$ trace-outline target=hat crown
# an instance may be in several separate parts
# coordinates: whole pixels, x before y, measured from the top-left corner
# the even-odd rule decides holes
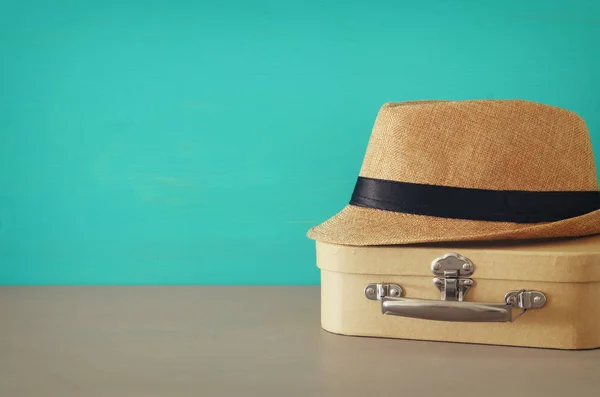
[[[573,112],[560,108],[522,100],[475,100],[471,101],[424,101],[384,104],[378,114],[359,176],[394,181],[457,187],[497,190],[549,191],[587,191],[599,189],[592,148],[587,128],[583,119]]]

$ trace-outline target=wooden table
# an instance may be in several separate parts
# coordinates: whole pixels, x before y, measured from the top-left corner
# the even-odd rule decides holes
[[[156,396],[166,397],[187,396],[303,396],[346,396],[374,397],[403,395],[410,396],[600,396],[600,351],[562,351],[350,337],[334,335],[321,330],[319,324],[319,287],[213,287],[0,287],[0,397],[53,396],[117,397]]]

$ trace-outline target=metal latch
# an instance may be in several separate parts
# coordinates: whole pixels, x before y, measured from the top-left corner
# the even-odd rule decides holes
[[[546,303],[546,297],[543,292],[528,290],[514,290],[506,292],[503,303],[463,302],[465,296],[474,283],[470,277],[474,272],[474,264],[467,258],[455,253],[450,253],[432,261],[431,269],[435,276],[434,283],[441,293],[441,300],[431,300],[402,297],[404,292],[400,285],[387,283],[372,283],[365,286],[364,293],[367,299],[381,301],[381,309],[383,314],[439,321],[492,322],[513,322],[529,309],[538,309],[544,307]],[[513,316],[513,309],[520,309],[519,313]]]
[[[473,285],[473,280],[469,278],[474,272],[474,265],[469,259],[456,253],[449,253],[432,261],[431,270],[435,276],[433,280],[434,284],[439,290],[441,294],[441,299],[447,301],[462,301],[469,290]]]

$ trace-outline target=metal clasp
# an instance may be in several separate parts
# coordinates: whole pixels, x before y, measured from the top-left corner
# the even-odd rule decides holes
[[[469,259],[456,253],[449,253],[441,257],[437,258],[432,262],[431,269],[434,275],[433,281],[435,285],[441,293],[441,300],[450,301],[463,301],[468,291],[473,285],[473,280],[469,278],[474,272],[474,265]]]
[[[432,261],[431,268],[435,276],[434,283],[441,293],[441,300],[433,300],[409,298],[402,297],[404,291],[400,285],[387,283],[371,283],[366,285],[364,292],[367,299],[381,302],[381,309],[383,314],[431,320],[444,321],[479,322],[513,322],[529,309],[538,309],[544,307],[546,303],[546,297],[543,292],[527,290],[516,290],[507,292],[504,303],[463,302],[465,296],[474,283],[470,277],[474,272],[474,264],[467,258],[455,253],[450,253]],[[515,317],[513,309],[521,309]]]
[[[546,303],[546,296],[542,292],[536,291],[521,290],[517,291],[509,291],[505,296],[505,302],[513,307],[517,307],[524,310],[530,309],[534,309],[543,307]]]

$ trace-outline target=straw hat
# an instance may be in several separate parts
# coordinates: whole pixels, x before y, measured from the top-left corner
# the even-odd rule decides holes
[[[332,218],[309,230],[308,236],[315,240],[342,245],[388,245],[433,242],[544,238],[578,236],[600,233],[600,195],[590,139],[584,120],[573,112],[556,107],[520,100],[474,100],[470,101],[422,101],[384,104],[377,116],[357,183],[349,205]]]

